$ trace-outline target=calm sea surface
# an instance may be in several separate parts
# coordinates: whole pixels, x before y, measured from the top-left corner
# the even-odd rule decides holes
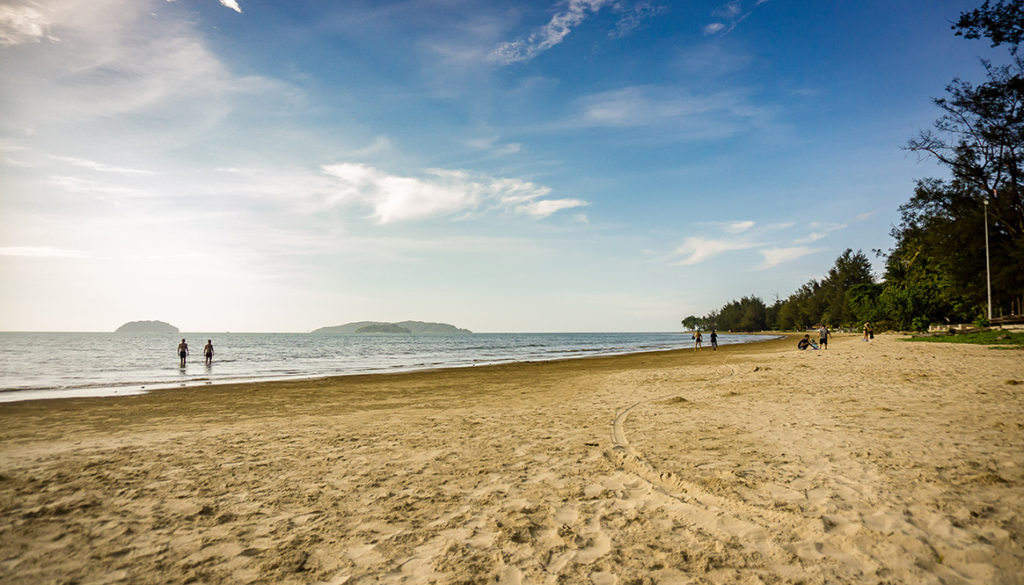
[[[403,371],[620,354],[692,347],[690,335],[676,333],[489,334],[437,335],[339,335],[260,333],[201,333],[134,335],[106,333],[0,333],[0,402],[45,398],[139,394],[154,389],[219,383]],[[760,341],[772,336],[724,335],[718,336],[720,345]],[[180,368],[176,348],[182,336],[187,339],[191,354],[185,368]],[[216,350],[212,366],[205,366],[201,350],[210,338]]]

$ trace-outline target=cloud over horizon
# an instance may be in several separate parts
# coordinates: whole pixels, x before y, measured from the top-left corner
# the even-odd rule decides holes
[[[337,202],[355,202],[367,205],[373,209],[371,216],[378,224],[385,224],[423,219],[438,216],[467,215],[493,209],[505,209],[537,218],[545,218],[562,210],[589,205],[586,201],[579,199],[548,199],[550,188],[519,179],[499,178],[473,174],[463,170],[427,169],[423,177],[410,177],[391,174],[371,166],[357,163],[341,163],[322,166],[324,173],[338,180],[339,188],[336,197]]]
[[[762,256],[762,262],[752,269],[757,270],[766,270],[782,264],[823,250],[805,245],[784,245],[778,240],[789,240],[789,230],[795,226],[791,223],[759,224],[749,220],[722,222],[710,224],[730,236],[726,237],[693,236],[685,239],[683,243],[671,253],[670,258],[683,257],[670,263],[675,266],[689,266],[699,264],[727,252],[742,250],[754,250]],[[815,230],[836,231],[845,228],[846,224],[823,224],[815,222],[809,226]],[[815,233],[808,237],[801,237],[798,241],[813,242],[823,237]]]
[[[806,246],[792,246],[794,247],[776,248],[770,248],[759,250],[763,257],[763,262],[756,268],[759,270],[766,270],[778,266],[778,265],[822,250],[819,248],[813,248]]]
[[[686,266],[700,263],[725,252],[755,248],[761,244],[753,242],[740,241],[733,239],[716,239],[704,237],[689,237],[684,240],[683,244],[673,251],[672,256],[685,256],[681,259],[672,263],[676,266]]]

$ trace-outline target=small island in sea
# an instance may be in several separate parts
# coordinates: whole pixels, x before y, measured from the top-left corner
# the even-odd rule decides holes
[[[395,324],[387,323],[368,325],[360,328],[355,331],[357,333],[389,333],[412,334],[410,330]]]
[[[115,330],[115,333],[124,333],[141,334],[156,333],[163,334],[180,332],[178,328],[168,323],[154,320],[146,321],[134,321],[126,323]]]
[[[360,334],[373,333],[424,334],[466,334],[473,333],[469,330],[460,328],[453,325],[442,323],[434,323],[415,321],[406,321],[394,323],[363,321],[334,326],[324,327],[314,330],[313,334],[343,334],[356,333]]]

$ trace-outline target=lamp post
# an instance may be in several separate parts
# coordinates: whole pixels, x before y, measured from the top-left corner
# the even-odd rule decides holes
[[[987,293],[987,317],[990,322],[992,318],[991,284],[990,271],[989,248],[987,212],[989,201],[987,197],[983,200],[984,204],[984,223],[985,243],[986,265]],[[996,194],[994,187],[992,191],[994,198]]]

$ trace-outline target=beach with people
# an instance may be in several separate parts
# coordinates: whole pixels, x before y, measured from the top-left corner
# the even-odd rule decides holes
[[[163,390],[136,396],[25,401],[0,404],[0,583],[597,583],[1022,583],[1024,530],[1024,366],[1018,350],[945,343],[908,343],[895,334],[877,334],[870,345],[857,333],[832,333],[829,351],[797,351],[799,335],[701,352],[686,349],[582,359]]]

